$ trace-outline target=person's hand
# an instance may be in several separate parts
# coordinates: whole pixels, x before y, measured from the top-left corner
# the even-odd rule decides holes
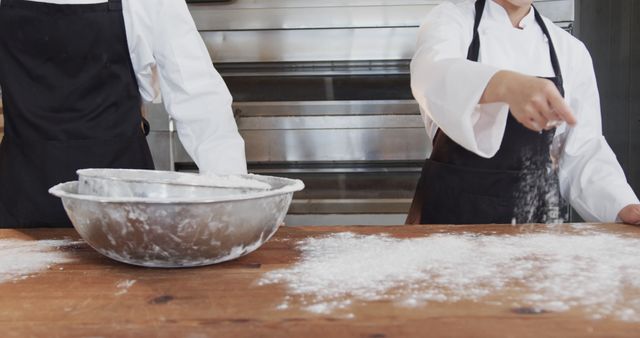
[[[633,204],[627,206],[621,210],[618,216],[624,223],[629,224],[636,225],[640,225],[640,204]]]
[[[553,82],[549,80],[525,75],[509,71],[500,71],[492,77],[484,93],[480,103],[505,102],[509,105],[510,110],[515,119],[527,128],[537,132],[547,129],[552,129],[563,121],[572,126],[578,122]]]

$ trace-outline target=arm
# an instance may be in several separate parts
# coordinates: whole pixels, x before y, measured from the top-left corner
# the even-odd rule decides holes
[[[431,11],[420,28],[416,51],[411,64],[411,81],[412,91],[421,108],[422,112],[450,137],[463,147],[483,157],[492,157],[499,149],[506,124],[508,106],[502,103],[478,104],[491,78],[498,72],[498,68],[466,60],[467,50],[472,38],[473,18],[465,15],[452,3],[444,3]]]
[[[211,59],[191,17],[185,2],[173,0],[162,0],[153,3],[158,9],[153,28],[153,52],[157,65],[160,87],[166,109],[175,121],[179,137],[189,154],[203,173],[235,174],[246,173],[246,162],[244,150],[244,142],[238,132],[231,106],[232,98],[223,80],[213,67]]]
[[[574,59],[573,75],[576,79],[568,90],[569,102],[572,109],[579,114],[580,122],[568,134],[564,153],[560,163],[560,183],[563,194],[586,221],[613,222],[621,219],[620,212],[628,206],[639,204],[638,199],[627,182],[624,173],[617,160],[615,155],[602,135],[602,128],[599,95],[595,75],[589,54],[584,45],[580,45],[581,49]],[[622,220],[628,223],[634,223],[640,221],[640,217],[633,219],[634,211],[637,207],[630,207],[631,215]]]
[[[499,71],[490,80],[479,103],[503,102],[508,103],[511,113],[517,121],[533,131],[540,131],[553,128],[559,121],[565,121],[571,126],[575,125],[577,121],[555,84],[549,80],[521,74],[509,71]]]
[[[421,28],[418,41],[418,50],[413,58],[411,71],[413,93],[423,112],[441,128],[448,136],[467,149],[483,157],[492,157],[499,150],[509,110],[520,123],[533,130],[538,131],[549,127],[550,122],[564,120],[571,124],[576,122],[570,110],[557,89],[551,81],[508,71],[503,71],[490,66],[466,60],[466,55],[472,36],[472,17],[465,17],[455,5],[443,4],[432,11]]]

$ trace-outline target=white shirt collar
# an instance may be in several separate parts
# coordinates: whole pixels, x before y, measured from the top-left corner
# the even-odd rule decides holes
[[[507,25],[513,29],[513,26],[507,12],[501,5],[497,4],[494,0],[489,0],[491,1],[487,1],[487,6],[484,14],[486,18],[495,23],[499,25]],[[519,26],[521,29],[525,29],[535,23],[535,18],[534,11],[532,6],[529,11],[527,15],[521,20]]]

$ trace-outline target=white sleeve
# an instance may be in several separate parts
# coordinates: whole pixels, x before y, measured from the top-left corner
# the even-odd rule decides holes
[[[625,175],[614,154],[602,134],[602,129],[599,94],[591,58],[585,47],[581,43],[578,56],[574,58],[575,65],[573,73],[576,78],[575,85],[568,89],[568,98],[569,104],[578,119],[578,124],[568,132],[564,153],[560,162],[559,178],[563,195],[571,204],[585,221],[594,222],[613,222],[618,221],[618,215],[622,208],[630,204],[639,204],[638,199],[632,189],[627,182]]]
[[[184,0],[155,0],[153,6],[159,6],[153,27],[153,53],[157,64],[161,93],[167,110],[175,121],[178,134],[185,148],[203,173],[232,174],[246,173],[246,163],[243,140],[238,132],[231,106],[232,98],[223,80],[214,68],[205,45],[194,24]]]
[[[465,15],[452,3],[445,3],[433,9],[420,28],[416,52],[411,63],[411,83],[413,94],[420,106],[422,112],[458,144],[482,157],[490,158],[496,154],[500,147],[506,125],[509,106],[503,103],[478,104],[489,81],[499,69],[466,59],[468,49],[473,33],[473,18]]]

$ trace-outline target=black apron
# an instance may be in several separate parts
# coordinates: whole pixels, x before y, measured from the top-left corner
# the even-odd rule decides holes
[[[131,62],[126,37],[121,1],[111,0],[107,3],[72,5],[61,5],[20,0],[2,0],[0,4],[0,86],[3,92],[5,135],[0,148],[0,227],[50,227],[71,225],[59,199],[48,194],[48,189],[58,183],[77,179],[76,170],[83,168],[126,168],[153,169],[153,163],[147,142],[141,128],[141,97]]]
[[[567,207],[560,194],[557,172],[551,168],[550,147],[555,134],[555,129],[539,133],[529,130],[521,124],[509,113],[506,128],[500,148],[496,155],[489,159],[481,157],[467,150],[448,137],[442,130],[438,130],[433,141],[433,151],[430,158],[425,161],[407,223],[438,224],[477,224],[536,223],[557,222],[567,218]],[[555,83],[562,95],[564,95],[561,71],[555,49],[546,25],[534,7],[536,21],[548,39],[551,60],[555,74],[554,78],[548,79]],[[469,47],[467,59],[478,62],[480,41],[478,30],[485,6],[485,0],[477,0],[473,39]]]

